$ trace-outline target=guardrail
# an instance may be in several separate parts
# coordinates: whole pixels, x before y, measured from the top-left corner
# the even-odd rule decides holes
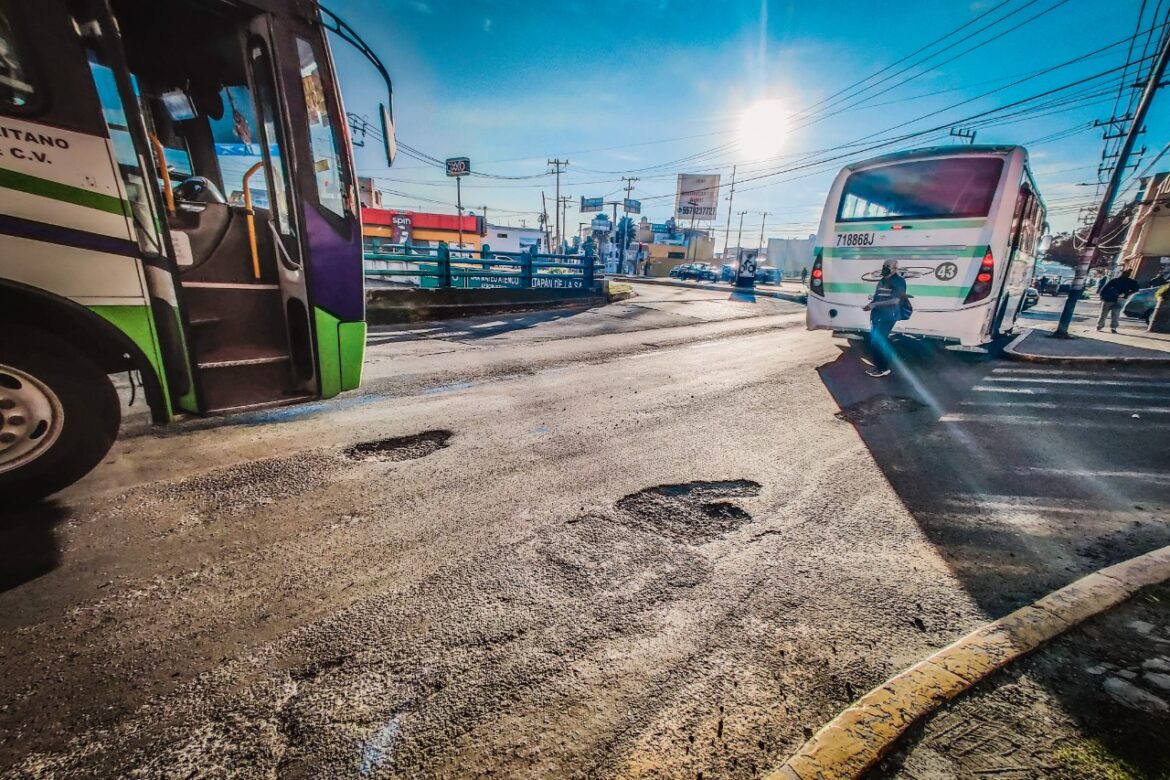
[[[452,249],[443,241],[437,248],[419,248],[407,245],[380,244],[364,252],[364,273],[367,278],[386,280],[399,286],[438,289],[448,288],[511,289],[573,289],[590,290],[604,278],[604,264],[588,249],[584,255],[538,253],[533,250],[522,252],[494,251],[486,244],[480,250]]]

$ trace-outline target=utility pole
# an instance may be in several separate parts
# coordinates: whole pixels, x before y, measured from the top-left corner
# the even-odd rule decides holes
[[[542,189],[542,212],[539,219],[545,235],[546,247],[546,251],[551,252],[551,247],[548,228],[548,218],[546,201],[544,192]]]
[[[628,218],[628,202],[634,188],[634,182],[639,181],[638,177],[621,177],[625,183],[626,197],[623,206],[623,211],[627,222],[626,229],[622,231],[622,235],[621,256],[619,260],[619,269],[624,269],[629,246],[629,230],[630,224]]]
[[[771,212],[761,212],[762,217],[760,233],[759,247],[757,251],[757,264],[759,264],[759,256],[761,252],[764,252],[766,260],[766,251],[763,244],[766,218]]]
[[[726,230],[724,252],[723,254],[725,262],[729,246],[730,231],[732,212],[733,201],[734,197],[737,165],[733,165],[729,197],[728,216],[728,222]]]
[[[742,232],[744,216],[749,212],[745,211],[741,211],[737,213],[740,217],[737,238],[737,259],[736,257],[737,266],[742,258]]]
[[[568,206],[573,200],[572,196],[565,195],[561,197],[559,201],[560,213],[560,224],[566,232],[568,227],[567,216],[567,210]],[[557,252],[559,252],[564,249],[565,236],[559,239]]]
[[[561,197],[560,194],[560,176],[564,167],[570,163],[567,159],[563,161],[557,159],[547,161],[552,170],[550,172],[555,174],[556,180],[556,200],[555,202],[558,206],[556,210],[556,235],[559,247],[563,241],[561,233],[562,227],[561,212],[559,207]]]
[[[1148,109],[1164,75],[1170,55],[1170,30],[1163,37],[1156,61],[1152,68],[1123,143],[1118,153],[1118,160],[1105,191],[1095,219],[1086,236],[1072,285],[1057,328],[1052,335],[1058,338],[1069,338],[1068,330],[1077,303],[1081,297],[1087,276],[1119,188],[1127,166],[1128,158],[1141,131]]]

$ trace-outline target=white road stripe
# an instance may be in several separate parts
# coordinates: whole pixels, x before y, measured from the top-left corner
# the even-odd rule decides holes
[[[1009,424],[1024,425],[1114,429],[1127,422],[1132,422],[1147,428],[1162,427],[1161,423],[1148,420],[1133,420],[1129,418],[1112,419],[1107,422],[1103,421],[1056,419],[1018,415],[989,415],[954,413],[940,417],[940,422],[990,424],[1000,425]]]
[[[1040,383],[1053,384],[1092,385],[1127,386],[1162,388],[1170,389],[1170,383],[1158,382],[1140,382],[1097,379],[1048,378],[1043,377],[987,377],[984,381],[994,382]]]
[[[1072,376],[1096,377],[1102,374],[1101,370],[1082,369],[1071,369],[998,367],[993,369],[994,374],[1026,374]],[[1106,375],[1111,378],[1148,379],[1150,374],[1135,372],[1120,372],[1108,371]]]
[[[1170,483],[1170,474],[1162,472],[1134,471],[1080,470],[1071,469],[1040,467],[1024,467],[1013,470],[1018,473],[1038,473],[1083,478],[1111,478],[1133,479],[1157,483]]]
[[[1012,401],[996,402],[964,401],[959,404],[963,406],[1028,408],[1049,409],[1069,409],[1069,405],[1052,402]],[[1078,411],[1116,412],[1135,413],[1170,414],[1170,407],[1149,407],[1127,406],[1093,405],[1078,405],[1072,408]]]
[[[1120,399],[1151,400],[1157,400],[1161,397],[1154,393],[1131,393],[1117,392],[1110,390],[1104,391],[1096,390],[1086,391],[1078,389],[1042,387],[1038,388],[1008,387],[978,385],[973,387],[973,391],[1002,394],[1015,394],[1057,396],[1070,399],[1069,404],[1077,402],[1071,399],[1082,398],[1108,400]]]

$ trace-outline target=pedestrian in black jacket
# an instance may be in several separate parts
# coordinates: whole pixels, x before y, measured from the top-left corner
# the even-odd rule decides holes
[[[1117,334],[1120,316],[1126,298],[1141,288],[1132,278],[1130,270],[1123,270],[1119,276],[1105,283],[1101,288],[1099,293],[1102,303],[1100,314],[1096,329],[1100,332],[1104,328],[1107,316],[1111,316],[1111,331]]]

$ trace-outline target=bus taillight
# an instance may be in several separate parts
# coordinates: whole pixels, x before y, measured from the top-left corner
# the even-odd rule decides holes
[[[983,257],[975,281],[964,302],[966,304],[977,302],[988,297],[991,291],[994,277],[994,257],[989,247]]]
[[[814,262],[810,277],[810,291],[819,295],[823,295],[823,282],[822,253],[818,251],[814,258]]]

